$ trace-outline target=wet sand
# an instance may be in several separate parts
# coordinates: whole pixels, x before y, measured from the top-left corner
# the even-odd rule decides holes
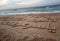
[[[60,41],[60,12],[59,14],[55,13],[57,14],[26,14],[16,15],[12,15],[0,16],[0,41]]]

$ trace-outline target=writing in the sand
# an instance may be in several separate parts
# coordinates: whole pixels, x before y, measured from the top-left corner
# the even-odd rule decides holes
[[[24,29],[31,28],[44,29],[46,29],[47,28],[49,32],[55,32],[56,28],[55,27],[51,27],[51,22],[54,22],[52,23],[56,22],[56,19],[51,17],[46,17],[48,18],[43,17],[39,18],[36,18],[31,20],[29,19],[24,20],[26,21],[20,20],[20,18],[15,18],[17,19],[13,18],[6,18],[8,19],[4,18],[0,18],[2,20],[0,24],[11,26],[16,27],[20,26]],[[46,22],[45,24],[43,23]],[[48,29],[47,27],[48,25]],[[40,26],[40,24],[41,24],[41,25]],[[46,26],[46,24],[47,24],[47,25]]]

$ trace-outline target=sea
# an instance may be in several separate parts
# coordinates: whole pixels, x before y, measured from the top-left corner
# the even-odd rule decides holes
[[[40,14],[45,13],[43,14],[55,13],[60,13],[60,5],[51,5],[47,6],[38,6],[34,7],[22,8],[18,8],[10,9],[0,10],[0,15],[8,15],[21,14]]]

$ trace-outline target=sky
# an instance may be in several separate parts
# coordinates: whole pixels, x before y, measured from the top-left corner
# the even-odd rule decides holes
[[[0,11],[2,9],[6,9],[19,8],[24,8],[29,7],[42,6],[49,5],[60,4],[60,0],[0,0]]]

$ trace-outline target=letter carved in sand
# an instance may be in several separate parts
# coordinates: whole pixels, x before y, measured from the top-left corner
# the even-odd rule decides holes
[[[48,27],[47,30],[52,33],[56,33],[56,27],[54,26],[55,27],[50,26],[54,24],[52,24],[53,21],[53,23],[57,21],[55,20],[57,19],[53,18],[48,17],[49,21],[48,23]]]

